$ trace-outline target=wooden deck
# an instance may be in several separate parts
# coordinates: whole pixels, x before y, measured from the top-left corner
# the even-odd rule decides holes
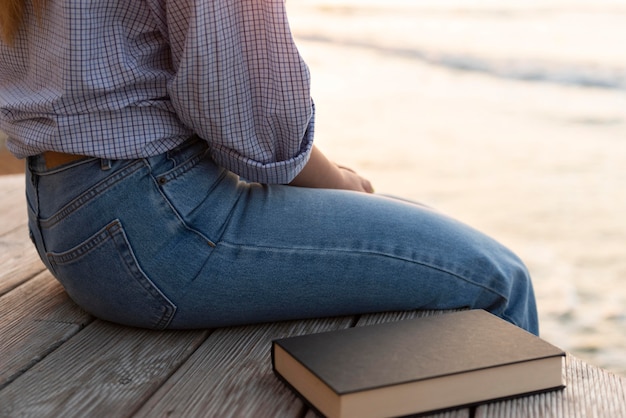
[[[297,417],[314,418],[314,414],[272,374],[270,360],[270,342],[274,338],[404,318],[428,312],[397,313],[277,323],[210,330],[153,332],[118,326],[93,318],[70,301],[62,288],[44,268],[28,238],[24,197],[23,175],[0,177],[0,417],[161,417]],[[626,417],[626,380],[568,355],[566,359],[565,377],[567,388],[561,391],[438,414],[434,416],[453,418],[490,417]]]

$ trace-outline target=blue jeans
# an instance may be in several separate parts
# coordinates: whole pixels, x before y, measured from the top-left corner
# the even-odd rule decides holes
[[[41,156],[28,158],[27,191],[30,230],[41,259],[75,302],[96,317],[123,324],[154,329],[208,328],[238,324],[397,310],[471,308],[483,308],[531,332],[539,333],[533,288],[524,264],[511,252],[487,236],[430,208],[393,198],[346,191],[302,188],[246,182],[211,161],[204,141],[193,138],[166,154],[145,159],[113,161],[90,158],[48,170]]]

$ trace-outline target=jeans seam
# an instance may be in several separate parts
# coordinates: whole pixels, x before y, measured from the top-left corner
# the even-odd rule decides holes
[[[177,178],[188,171],[194,168],[203,158],[204,154],[200,155],[196,155],[192,157],[173,168],[161,174],[154,174],[159,184],[163,184],[163,182],[168,182]]]
[[[75,198],[56,212],[55,214],[48,218],[39,220],[42,228],[49,228],[55,225],[75,211],[108,189],[112,187],[123,179],[141,169],[145,165],[139,160],[118,171],[111,176],[106,178]]]
[[[209,246],[213,247],[217,247],[216,241],[213,240],[205,235],[205,234],[194,228],[185,221],[183,217],[160,187],[159,186],[159,177],[152,176],[152,180],[154,183],[156,189],[160,195],[164,200],[172,212],[184,228],[189,231],[199,236],[206,241]]]
[[[220,240],[217,245],[229,246],[235,248],[260,249],[280,251],[291,251],[295,250],[300,251],[320,252],[318,251],[339,252],[384,257],[407,262],[426,267],[448,274],[462,280],[467,283],[485,290],[497,296],[506,302],[505,305],[508,305],[508,297],[497,291],[451,270],[436,266],[426,262],[413,260],[405,257],[401,257],[396,255],[388,254],[378,251],[354,249],[331,248],[327,249],[298,247],[298,248],[289,247],[267,246],[231,243],[226,241]]]

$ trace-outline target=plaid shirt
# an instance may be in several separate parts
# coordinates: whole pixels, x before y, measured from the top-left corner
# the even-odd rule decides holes
[[[20,158],[50,150],[113,159],[141,158],[162,153],[176,146],[194,133],[206,140],[216,162],[250,180],[266,183],[288,183],[306,163],[313,143],[313,113],[308,68],[301,58],[293,41],[286,15],[284,0],[111,0],[92,2],[77,0],[48,0],[41,20],[29,9],[13,47],[0,43],[0,129],[9,135],[8,148]]]

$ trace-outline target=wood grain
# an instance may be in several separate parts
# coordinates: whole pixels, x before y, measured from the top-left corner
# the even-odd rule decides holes
[[[0,416],[74,417],[127,416],[142,405],[196,349],[206,338],[208,331],[170,331],[158,332],[119,326],[101,321],[95,321],[0,392]]]
[[[0,388],[5,386],[42,359],[81,330],[84,325],[91,320],[91,317],[75,305],[67,296],[61,286],[49,273],[45,272],[10,292],[0,298],[0,374]]]
[[[26,202],[25,195],[24,175],[12,175],[8,176],[0,176],[0,212],[1,216],[0,229],[0,236],[8,232],[16,229],[26,224],[27,222]]]
[[[516,418],[537,418],[552,417],[557,418],[580,417],[626,417],[626,379],[587,364],[568,354],[565,360],[564,379],[567,387],[563,390],[536,395],[480,406],[476,412],[475,418],[503,417]]]
[[[348,327],[352,318],[336,318],[228,328],[216,330],[181,369],[154,395],[138,413],[136,417],[149,417],[167,415],[198,417],[291,417],[301,416],[305,408],[302,402],[283,384],[275,377],[271,368],[270,353],[271,341],[276,338]]]
[[[24,225],[22,225],[4,234],[0,234],[0,276],[0,296],[6,293],[20,284],[40,273],[46,269],[41,261]]]

